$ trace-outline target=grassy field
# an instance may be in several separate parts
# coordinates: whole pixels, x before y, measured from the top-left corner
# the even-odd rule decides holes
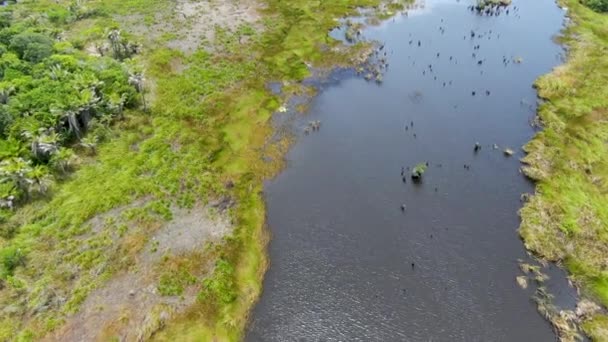
[[[120,29],[123,36],[141,46],[140,52],[122,62],[126,67],[144,69],[147,80],[143,99],[151,104],[147,111],[134,107],[95,133],[104,135],[91,153],[77,149],[73,172],[53,183],[48,194],[5,214],[1,227],[0,254],[4,272],[0,289],[0,340],[37,340],[61,328],[78,312],[89,295],[115,277],[138,269],[140,256],[155,245],[151,237],[172,219],[176,208],[196,209],[209,201],[227,196],[236,203],[228,212],[234,228],[232,234],[203,252],[180,256],[166,255],[152,274],[160,294],[181,296],[188,287],[196,290],[197,301],[186,310],[161,321],[156,307],[151,314],[154,322],[143,328],[142,337],[163,340],[240,340],[247,318],[247,313],[261,292],[261,280],[266,267],[265,248],[267,238],[264,228],[265,209],[261,194],[263,181],[277,172],[282,164],[282,156],[289,143],[285,139],[269,143],[272,132],[269,118],[294,93],[302,91],[297,83],[309,75],[309,66],[326,67],[352,64],[362,45],[338,50],[339,43],[328,36],[328,31],[337,25],[338,18],[355,13],[357,8],[379,6],[380,0],[341,0],[326,2],[268,0],[260,5],[257,26],[244,25],[228,30],[215,28],[214,41],[189,53],[170,48],[168,42],[179,36],[170,32],[156,35],[147,32],[179,20],[175,2],[155,0],[102,0],[83,2],[84,7],[74,9],[69,1],[36,0],[11,4],[12,15],[19,20],[33,20],[63,37],[62,47],[83,52],[106,41],[109,29]],[[275,96],[266,88],[269,81],[284,81],[285,95]],[[104,327],[107,340],[114,339],[113,329],[127,323],[128,316]],[[213,266],[207,271],[201,269],[201,258],[210,260]],[[380,17],[390,15],[389,9],[378,8]],[[133,21],[144,22],[144,29],[135,27]],[[398,4],[392,4],[391,11],[402,7]]]
[[[544,101],[538,111],[544,127],[525,148],[528,153],[525,160],[525,173],[537,181],[537,191],[521,211],[522,222],[520,232],[527,248],[543,258],[563,263],[585,296],[593,299],[604,306],[608,305],[608,99],[608,15],[595,12],[577,1],[560,1],[567,9],[572,22],[559,39],[568,47],[568,58],[567,63],[555,69],[551,74],[541,77],[536,84],[540,96]],[[583,329],[595,340],[608,341],[608,317],[600,313],[584,318]]]

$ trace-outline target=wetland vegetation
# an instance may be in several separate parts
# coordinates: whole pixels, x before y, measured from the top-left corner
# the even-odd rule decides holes
[[[288,135],[273,139],[272,113],[285,111],[291,95],[313,95],[315,90],[300,83],[314,70],[359,65],[370,52],[370,46],[357,40],[361,25],[348,25],[346,40],[353,44],[347,48],[327,34],[343,17],[358,14],[358,8],[373,8],[369,23],[384,19],[403,9],[402,1],[344,0],[319,2],[303,0],[180,1],[144,0],[26,0],[6,3],[0,10],[0,340],[68,340],[78,335],[92,339],[241,340],[251,307],[261,292],[261,280],[267,265],[263,181],[281,170],[283,155],[291,141]],[[608,305],[608,201],[606,197],[607,165],[608,63],[608,3],[604,0],[563,0],[572,21],[560,39],[568,48],[568,61],[535,84],[544,102],[538,112],[544,128],[526,147],[525,173],[537,181],[537,191],[522,208],[521,235],[527,247],[540,257],[563,264],[585,296],[604,306]],[[608,316],[597,310],[579,320],[585,332],[595,340],[608,340]],[[268,87],[269,82],[282,82],[282,92],[276,95]],[[411,173],[420,178],[427,167],[421,163]],[[320,122],[313,122],[310,129],[319,130]]]
[[[568,49],[566,63],[540,79],[536,83],[540,98],[544,100],[538,111],[543,128],[525,148],[526,152],[524,172],[537,182],[537,190],[521,211],[522,222],[520,232],[527,248],[543,258],[563,264],[569,272],[573,281],[581,289],[583,296],[591,298],[604,307],[608,304],[608,275],[606,271],[608,239],[608,198],[606,194],[606,183],[608,179],[607,149],[608,129],[606,122],[608,114],[608,81],[608,60],[605,55],[608,48],[608,17],[605,0],[595,2],[561,1],[561,5],[567,8],[570,21],[559,39]],[[594,340],[603,341],[608,340],[605,314],[600,310],[584,318],[582,327]]]

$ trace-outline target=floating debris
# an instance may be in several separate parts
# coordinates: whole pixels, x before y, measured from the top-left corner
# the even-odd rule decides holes
[[[524,276],[517,276],[516,279],[518,285],[523,289],[527,289],[528,285],[527,278]]]
[[[514,151],[513,150],[509,148],[505,148],[503,151],[504,155],[508,157],[512,156],[514,153]]]

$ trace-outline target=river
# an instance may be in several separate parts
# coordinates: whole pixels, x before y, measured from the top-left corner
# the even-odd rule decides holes
[[[367,38],[384,42],[389,66],[381,85],[341,72],[320,86],[321,92],[311,103],[309,113],[294,124],[300,137],[287,156],[288,167],[266,185],[267,221],[272,237],[269,247],[270,266],[264,281],[264,292],[254,310],[247,335],[247,341],[552,341],[556,338],[550,325],[537,312],[531,297],[534,288],[523,290],[514,281],[519,274],[518,260],[527,258],[517,232],[521,193],[533,192],[533,184],[519,172],[522,146],[532,138],[537,96],[532,86],[535,79],[563,61],[563,49],[552,40],[563,26],[565,12],[551,0],[517,0],[499,16],[479,15],[469,10],[470,1],[430,0],[415,10],[364,31]],[[430,163],[421,183],[403,182],[400,169],[413,166],[420,162]],[[300,133],[307,120],[321,120],[321,129],[306,135]],[[511,157],[504,156],[503,149],[509,147],[516,153]],[[481,151],[474,152],[474,143],[481,143]]]

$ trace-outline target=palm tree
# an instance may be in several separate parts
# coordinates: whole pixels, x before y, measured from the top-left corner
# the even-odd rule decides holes
[[[18,157],[5,160],[0,163],[0,183],[12,183],[13,189],[17,189],[27,197],[29,197],[30,186],[33,184],[33,180],[29,178],[29,174],[32,170],[30,161],[27,161],[22,158]]]
[[[114,52],[114,57],[119,58],[120,58],[120,47],[121,49],[120,42],[120,30],[114,29],[115,30],[110,30],[110,33],[108,33],[108,39],[110,42],[111,47],[112,45],[112,49]]]
[[[42,129],[42,134],[32,140],[31,147],[31,151],[34,157],[42,161],[46,161],[50,159],[52,155],[58,150],[58,145],[61,138],[59,134],[55,133],[54,129],[47,129],[49,130]]]
[[[131,72],[129,76],[129,84],[130,84],[135,88],[137,92],[141,94],[142,102],[144,109],[145,112],[147,112],[147,105],[145,97],[145,80],[144,73],[142,72]]]
[[[49,72],[51,79],[56,81],[61,79],[69,75],[68,71],[63,69],[60,64],[55,64],[57,65],[52,65]]]
[[[96,153],[97,141],[96,137],[88,136],[86,137],[85,137],[80,141],[79,145],[85,148],[90,150],[93,155],[97,154]]]
[[[81,104],[77,110],[77,115],[79,120],[83,127],[81,127],[85,130],[87,129],[91,120],[96,113],[100,102],[101,98],[96,95],[95,88],[91,87],[92,88],[85,89],[80,92],[80,97],[79,101]]]
[[[1,89],[0,90],[0,103],[3,104],[7,104],[10,96],[11,95],[14,93],[15,89],[13,86],[7,86],[9,87],[4,87]]]
[[[75,159],[75,154],[71,149],[67,148],[59,148],[52,156],[50,160],[50,165],[62,174],[65,174],[71,169]]]
[[[68,126],[68,130],[70,133],[74,133],[79,140],[81,136],[81,128],[77,117],[77,113],[76,113],[72,111],[65,111],[63,115],[63,119],[67,120]]]
[[[33,167],[28,174],[28,178],[31,179],[32,183],[29,190],[30,193],[35,191],[39,194],[44,195],[48,190],[52,182],[51,178],[46,167],[41,165],[36,165],[38,166]]]
[[[107,105],[111,113],[117,115],[119,119],[123,119],[123,112],[126,101],[126,95],[124,92],[120,97],[116,96],[109,97],[108,102],[107,100]]]

